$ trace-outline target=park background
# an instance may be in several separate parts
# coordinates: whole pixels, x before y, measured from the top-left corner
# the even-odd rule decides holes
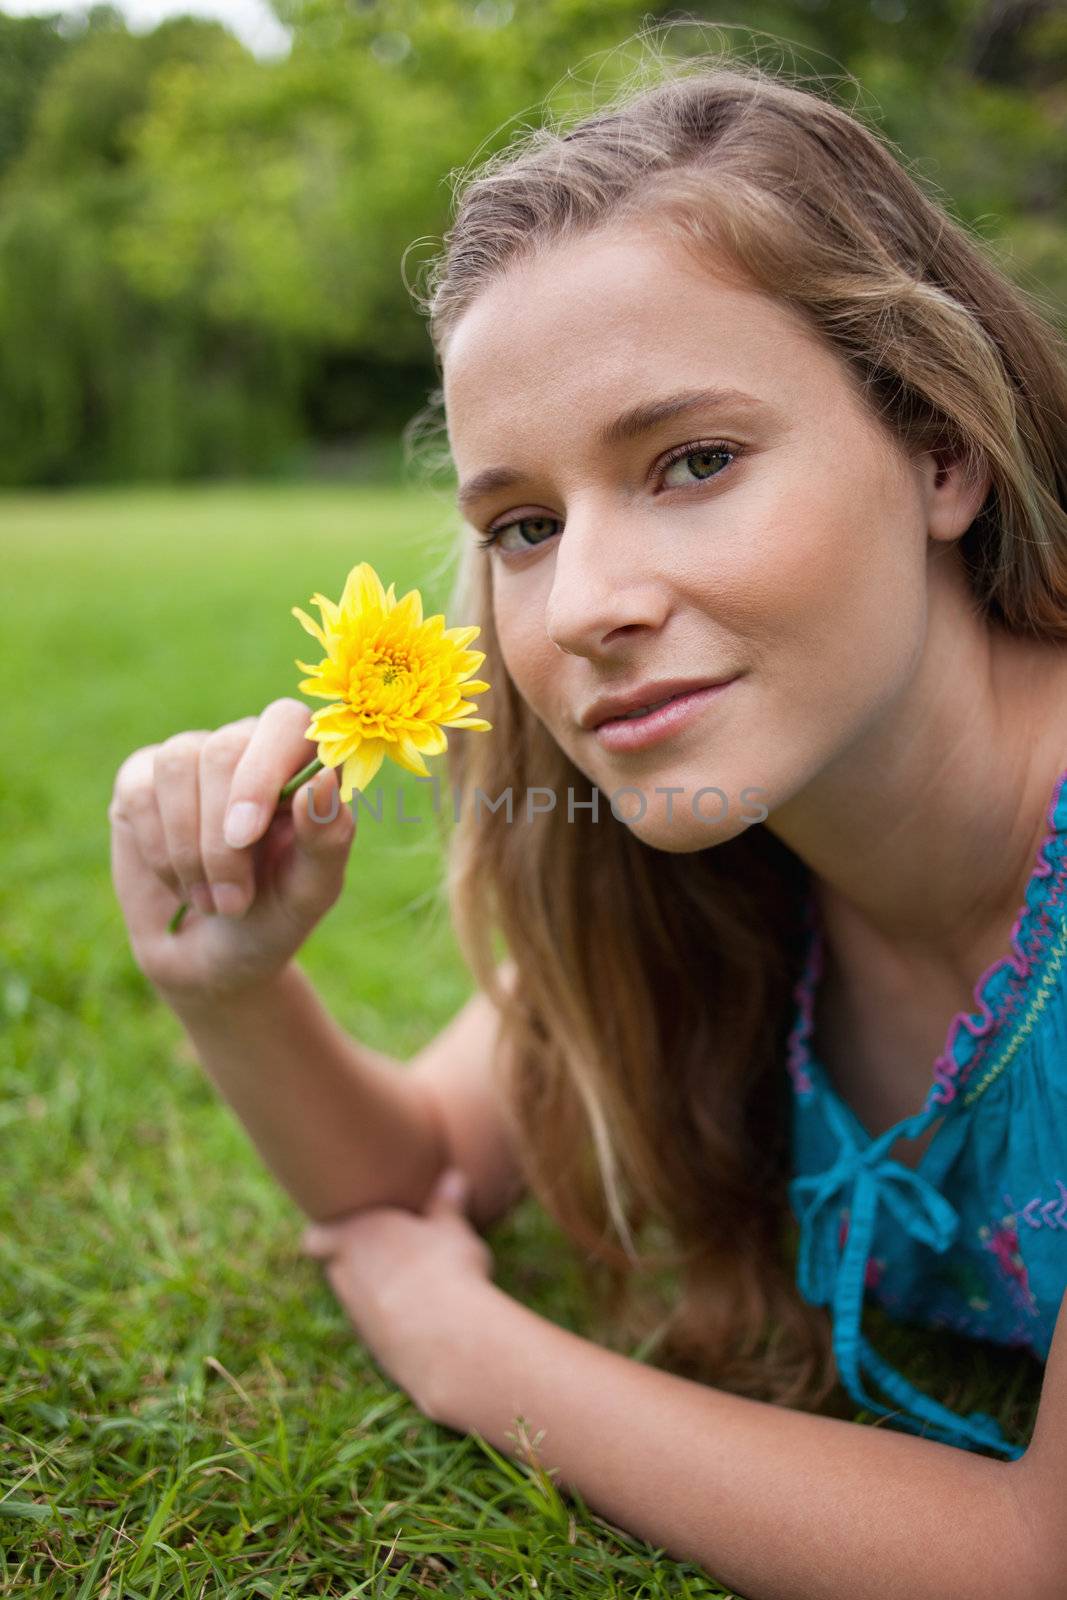
[[[1060,0],[810,0],[666,10],[606,0],[277,0],[288,48],[256,55],[219,22],[183,16],[137,32],[113,8],[0,18],[0,540],[4,577],[4,775],[0,783],[0,1332],[0,1594],[85,1597],[528,1594],[723,1595],[698,1567],[671,1561],[557,1492],[533,1462],[506,1463],[483,1444],[429,1424],[371,1361],[298,1242],[302,1216],[268,1175],[131,958],[109,877],[107,805],[118,764],[135,747],[246,715],[294,687],[307,640],[288,609],[339,587],[358,559],[440,610],[449,592],[456,531],[447,465],[430,468],[412,428],[437,382],[428,337],[409,290],[447,228],[452,181],[544,115],[588,111],[634,70],[643,52],[625,43],[639,26],[674,19],[666,54],[724,48],[812,76],[879,127],[1060,328],[1067,325],[1067,9]],[[447,921],[438,829],[362,821],[342,898],[299,956],[339,1021],[365,1042],[406,1060],[441,1028],[471,991]],[[1028,1358],[944,1338],[918,1346],[874,1321],[885,1352],[953,1404],[988,1409],[1026,1439],[1040,1372]],[[554,1320],[610,1344],[613,1330],[589,1323],[572,1252],[533,1204],[523,1204],[492,1232],[498,1283]],[[380,777],[389,817],[399,774],[387,764]]]

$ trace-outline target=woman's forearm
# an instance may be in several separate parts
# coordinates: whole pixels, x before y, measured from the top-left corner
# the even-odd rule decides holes
[[[326,1220],[366,1206],[393,1204],[419,1210],[447,1158],[438,1126],[427,1107],[424,1092],[401,1063],[354,1040],[332,1019],[307,976],[292,962],[275,979],[242,996],[208,1002],[168,1001],[187,1033],[208,1076],[238,1116],[263,1159],[300,1207],[314,1220]]]
[[[575,1489],[594,1511],[678,1559],[692,1561],[749,1600],[972,1600],[987,1593],[1005,1600],[1049,1600],[1060,1593],[1025,1495],[1027,1458],[1008,1463],[897,1431],[792,1410],[723,1392],[642,1364],[555,1325],[490,1284],[468,1318],[470,1345],[435,1397],[433,1419],[462,1432],[478,1432],[498,1449],[521,1459],[515,1419],[523,1416],[541,1464],[561,1488]]]

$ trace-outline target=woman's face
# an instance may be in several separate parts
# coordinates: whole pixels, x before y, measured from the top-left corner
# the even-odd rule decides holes
[[[645,843],[679,853],[722,842],[787,801],[858,738],[906,683],[921,652],[929,587],[925,477],[865,409],[849,370],[787,306],[703,268],[678,244],[633,226],[561,245],[488,286],[459,320],[443,353],[444,394],[450,442],[471,539],[496,528],[501,539],[477,558],[490,563],[495,624],[508,670],[523,698],[575,764],[599,789],[603,822],[617,790],[616,813]],[[716,692],[679,699],[658,727],[630,720],[599,732],[589,725],[595,700],[634,691],[645,704],[665,698],[677,681],[734,680]],[[728,392],[674,407],[680,392]],[[657,418],[626,415],[668,400]]]

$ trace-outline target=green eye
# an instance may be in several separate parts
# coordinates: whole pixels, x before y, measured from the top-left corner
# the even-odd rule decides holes
[[[558,519],[545,516],[534,516],[525,518],[519,518],[490,530],[482,537],[477,540],[478,548],[488,548],[499,544],[504,534],[511,528],[520,528],[528,525],[540,523],[555,526]],[[534,548],[542,540],[535,540],[519,548]]]
[[[733,457],[734,451],[716,445],[704,450],[683,450],[667,462],[662,479],[665,488],[685,488],[686,483],[704,483],[706,479],[716,477],[723,469],[723,464]]]
[[[555,517],[520,517],[517,522],[510,523],[511,528],[521,528],[526,531],[533,530],[533,545],[538,543],[540,533],[542,538],[547,538],[555,525]],[[522,538],[526,538],[525,532]]]

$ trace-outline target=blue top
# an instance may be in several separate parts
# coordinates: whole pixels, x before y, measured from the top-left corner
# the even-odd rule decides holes
[[[860,1330],[864,1292],[898,1320],[1028,1348],[1044,1362],[1067,1280],[1067,770],[1057,780],[1047,814],[1048,833],[1041,845],[1010,938],[1011,951],[988,967],[974,986],[975,1009],[954,1015],[922,1109],[873,1138],[837,1092],[811,1044],[815,987],[822,969],[823,939],[814,894],[809,894],[806,957],[794,994],[796,1009],[786,1061],[793,1085],[791,1206],[800,1226],[796,1284],[806,1302],[830,1307],[835,1358],[842,1383],[858,1404],[913,1432],[967,1448],[981,1445],[1016,1459],[1023,1454],[987,1413],[957,1414],[911,1384],[875,1351]],[[885,1153],[899,1138],[916,1136],[943,1117],[914,1171]],[[883,1404],[864,1388],[864,1377],[878,1386],[893,1404]]]

